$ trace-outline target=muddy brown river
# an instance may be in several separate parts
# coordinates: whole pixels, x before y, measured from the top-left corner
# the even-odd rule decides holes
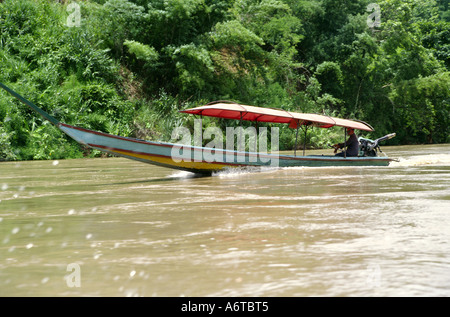
[[[388,167],[290,168],[227,172],[204,177],[118,158],[50,161],[0,162],[0,296],[246,296],[276,296],[297,297],[322,296],[450,296],[450,144],[441,145],[382,147],[388,155],[400,159]]]

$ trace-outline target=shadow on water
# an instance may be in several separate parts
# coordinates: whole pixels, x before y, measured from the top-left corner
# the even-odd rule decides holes
[[[164,182],[183,181],[193,179],[208,179],[216,177],[229,177],[259,173],[263,173],[269,171],[277,170],[280,168],[274,167],[243,167],[241,168],[234,168],[212,173],[211,174],[203,173],[194,173],[186,171],[176,171],[171,174],[167,175],[167,176],[149,179],[144,179],[134,180],[126,182],[116,182],[105,184],[106,185],[129,185],[141,183],[159,183]]]
[[[111,183],[103,184],[100,186],[111,185],[129,185],[141,183],[155,183],[166,182],[181,181],[189,179],[206,178],[210,178],[211,176],[212,175],[196,173],[184,172],[174,174],[166,176],[168,177],[163,177],[151,179],[140,180],[136,180],[125,182],[115,182]]]

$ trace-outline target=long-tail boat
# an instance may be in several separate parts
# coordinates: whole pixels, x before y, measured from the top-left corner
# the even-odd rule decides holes
[[[219,147],[205,147],[200,144],[196,145],[150,141],[127,137],[113,135],[67,124],[59,121],[48,113],[0,82],[0,87],[29,107],[80,144],[117,156],[165,167],[197,173],[207,174],[232,168],[247,168],[267,166],[278,167],[285,167],[308,166],[312,167],[325,166],[387,166],[393,159],[380,155],[379,143],[396,135],[394,133],[375,140],[364,139],[360,138],[360,156],[308,155],[296,155],[281,155],[276,147],[274,152],[264,151],[264,152],[227,149]],[[226,102],[216,102],[207,105],[179,111],[183,113],[235,120],[271,123],[289,124],[289,127],[297,130],[297,140],[299,128],[304,129],[305,135],[309,127],[331,128],[335,126],[354,129],[370,132],[374,130],[370,125],[364,122],[308,113],[301,113],[269,108],[250,106]]]

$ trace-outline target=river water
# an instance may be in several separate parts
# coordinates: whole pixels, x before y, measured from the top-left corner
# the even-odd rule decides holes
[[[149,165],[120,158],[0,163],[0,296],[275,296],[297,297],[313,296],[450,296],[450,144],[442,145],[383,147],[384,151],[400,160],[387,167],[294,168],[268,169],[257,172],[240,171],[219,173],[210,177],[196,177],[192,174]]]

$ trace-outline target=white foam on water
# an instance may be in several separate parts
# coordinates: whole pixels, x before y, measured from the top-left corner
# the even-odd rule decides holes
[[[177,171],[167,177],[172,178],[180,178],[184,179],[193,178],[197,176],[195,175],[197,174],[186,171]]]
[[[232,168],[226,169],[216,172],[213,173],[213,176],[216,176],[222,178],[230,177],[234,177],[238,176],[245,175],[257,172],[270,172],[278,169],[277,167],[263,166],[245,166],[247,167],[237,168]]]
[[[407,167],[411,166],[434,165],[450,165],[450,154],[431,154],[427,155],[423,155],[413,156],[406,158],[399,158],[398,161],[391,162],[390,166],[395,167]]]

